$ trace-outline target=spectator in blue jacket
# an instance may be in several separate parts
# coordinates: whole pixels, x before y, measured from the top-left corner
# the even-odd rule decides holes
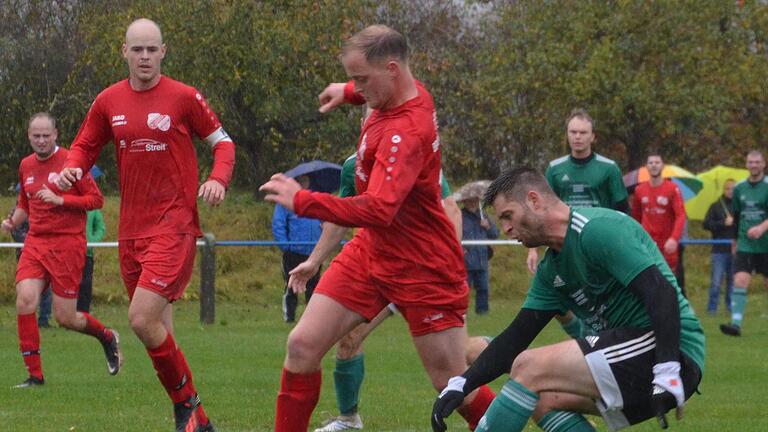
[[[272,223],[273,238],[279,242],[316,242],[320,237],[322,229],[322,222],[316,219],[299,217],[294,213],[280,205],[276,205],[273,216]],[[282,265],[285,284],[283,299],[283,318],[288,323],[295,322],[299,293],[288,287],[289,272],[302,262],[306,261],[314,248],[314,244],[306,245],[279,245],[282,252]],[[308,303],[320,276],[320,271],[306,283],[305,299]],[[306,176],[301,176],[296,179],[303,188],[308,188],[310,179]]]
[[[468,283],[476,292],[475,310],[478,315],[489,313],[489,259],[492,253],[492,248],[486,245],[480,246],[474,246],[464,245],[464,259],[467,271]],[[480,204],[479,198],[470,198],[462,201],[462,240],[485,240],[498,238],[498,230],[493,222],[483,214]]]

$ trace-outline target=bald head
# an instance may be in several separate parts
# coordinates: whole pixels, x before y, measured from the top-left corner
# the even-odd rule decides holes
[[[161,29],[158,24],[151,20],[146,18],[141,18],[132,22],[127,28],[125,38],[126,44],[132,38],[149,36],[155,38],[161,45],[163,42]]]
[[[127,61],[129,68],[129,83],[134,90],[141,91],[147,90],[157,85],[160,80],[161,63],[165,55],[166,49],[160,28],[155,22],[145,18],[141,18],[131,23],[126,30],[125,41],[122,47],[123,56]]]

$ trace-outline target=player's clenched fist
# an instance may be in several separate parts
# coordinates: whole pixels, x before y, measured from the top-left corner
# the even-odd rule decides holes
[[[447,426],[444,421],[444,418],[448,417],[452,412],[462,404],[465,394],[463,389],[466,382],[466,378],[459,376],[449,378],[448,385],[442,391],[433,405],[433,409],[431,419],[432,428],[434,432],[443,432],[447,430]]]
[[[80,168],[64,168],[59,175],[56,181],[56,185],[63,191],[69,190],[74,183],[82,178],[83,174],[83,170]]]

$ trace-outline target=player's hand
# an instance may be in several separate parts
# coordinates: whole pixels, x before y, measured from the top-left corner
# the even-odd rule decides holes
[[[531,274],[535,274],[537,266],[538,260],[538,253],[536,248],[532,248],[528,250],[528,254],[526,262],[528,270]]]
[[[199,189],[198,197],[211,206],[218,206],[224,199],[226,194],[226,190],[224,186],[216,180],[211,179],[202,184]]]
[[[663,249],[664,249],[664,253],[668,254],[672,254],[676,252],[678,248],[678,242],[672,238],[669,238],[665,243]]]
[[[653,384],[652,405],[656,416],[662,428],[666,429],[668,425],[666,418],[667,407],[674,401],[676,405],[676,416],[679,421],[683,416],[683,406],[685,402],[685,394],[682,381],[680,377],[680,363],[675,361],[655,364],[653,368],[654,375]]]
[[[69,190],[74,183],[82,178],[83,174],[83,170],[80,168],[64,168],[60,173],[56,182],[57,187],[61,190],[65,191]]]
[[[289,277],[288,286],[294,293],[299,294],[305,292],[307,283],[319,270],[319,264],[316,264],[309,260],[308,260],[301,263],[289,272]]]
[[[447,430],[447,426],[444,421],[444,418],[448,417],[452,412],[462,404],[465,394],[463,389],[466,382],[465,378],[461,376],[456,376],[449,379],[448,384],[442,391],[434,403],[431,418],[431,424],[434,432],[443,432]]]
[[[44,184],[40,190],[35,194],[35,197],[41,200],[46,203],[51,204],[58,206],[62,205],[64,201],[63,197],[56,194],[52,191]]]
[[[268,182],[260,186],[258,190],[266,193],[265,200],[271,202],[281,205],[290,211],[294,211],[293,199],[297,192],[301,190],[301,185],[292,178],[288,177],[281,173],[279,173],[272,176]]]
[[[759,239],[764,233],[764,229],[759,224],[748,229],[747,233],[747,237],[750,239],[755,240]]]
[[[324,114],[329,112],[345,102],[344,97],[344,91],[346,84],[344,83],[330,83],[318,96],[320,105],[319,112]]]
[[[15,226],[10,218],[5,218],[0,225],[0,230],[1,228],[3,232],[10,234],[13,230]]]

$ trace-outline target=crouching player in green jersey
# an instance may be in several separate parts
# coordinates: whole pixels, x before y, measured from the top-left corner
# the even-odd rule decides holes
[[[601,414],[612,431],[657,416],[663,428],[667,426],[665,413],[675,407],[681,419],[683,405],[697,388],[702,376],[705,351],[705,338],[700,324],[676,283],[676,279],[653,241],[637,222],[621,213],[601,208],[571,209],[555,195],[543,176],[526,166],[506,172],[491,184],[485,196],[485,205],[492,204],[504,232],[528,247],[548,246],[521,310],[513,322],[496,338],[463,375],[452,378],[435,402],[431,419],[434,431],[446,431],[444,420],[461,402],[464,395],[504,374],[510,377],[481,420],[476,431],[522,431],[531,416],[544,431],[590,431],[595,430],[581,414]],[[526,349],[554,315],[570,310],[598,331],[596,335],[532,349]]]

